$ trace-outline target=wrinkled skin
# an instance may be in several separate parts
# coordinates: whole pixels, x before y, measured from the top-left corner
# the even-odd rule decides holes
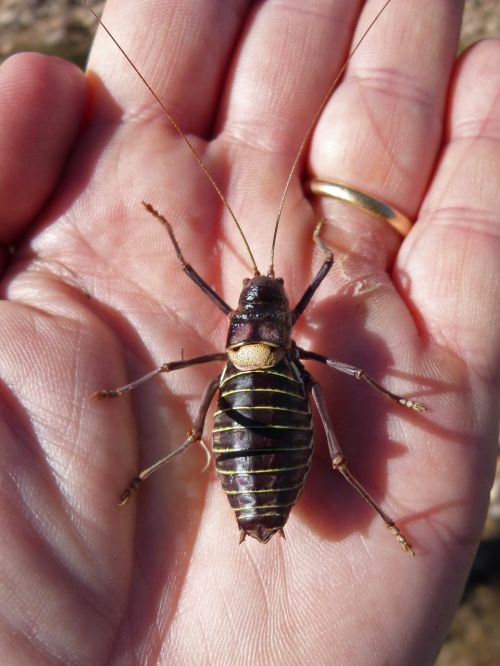
[[[93,390],[118,386],[167,361],[223,349],[227,320],[182,272],[165,231],[140,205],[144,198],[170,219],[187,258],[232,306],[237,303],[239,284],[252,272],[241,239],[196,163],[155,102],[110,40],[100,33],[91,57],[88,78],[68,63],[32,54],[13,57],[0,70],[0,156],[1,242],[18,248],[14,257],[2,256],[1,351],[1,662],[33,664],[432,664],[450,621],[481,533],[494,466],[497,416],[500,153],[499,42],[481,43],[454,63],[461,7],[452,0],[394,0],[363,44],[322,115],[299,171],[345,182],[393,204],[417,222],[404,242],[384,223],[338,203],[304,199],[299,177],[293,180],[278,237],[275,272],[284,277],[291,303],[295,304],[322,260],[310,241],[315,219],[329,217],[323,236],[335,252],[336,264],[293,334],[302,346],[362,367],[393,390],[425,402],[429,411],[419,415],[389,403],[366,386],[309,362],[306,367],[323,383],[338,436],[353,471],[414,542],[416,558],[405,555],[374,513],[330,466],[323,435],[318,433],[314,463],[304,491],[286,527],[286,540],[274,538],[266,547],[249,539],[239,547],[236,522],[211,468],[202,476],[203,454],[198,446],[149,479],[125,508],[116,501],[133,474],[183,441],[205,384],[222,369],[215,363],[156,378],[127,397],[105,401],[90,400]],[[267,271],[272,228],[287,171],[315,108],[360,31],[353,3],[332,0],[305,5],[287,0],[266,3],[156,2],[111,1],[104,20],[193,141],[240,218],[261,271]],[[360,20],[365,27],[377,3],[370,3]]]

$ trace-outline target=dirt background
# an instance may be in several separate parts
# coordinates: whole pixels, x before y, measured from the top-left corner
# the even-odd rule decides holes
[[[500,463],[497,469],[497,478],[492,494],[489,516],[482,541],[465,590],[447,639],[436,662],[436,666],[500,666]],[[79,0],[0,0],[0,62],[13,53],[26,50],[57,55],[71,60],[84,67],[90,43],[96,28],[95,20],[87,9],[82,6]],[[460,50],[485,37],[500,37],[500,0],[466,0],[466,4],[460,46]],[[100,14],[104,5],[104,0],[90,0],[90,4]]]

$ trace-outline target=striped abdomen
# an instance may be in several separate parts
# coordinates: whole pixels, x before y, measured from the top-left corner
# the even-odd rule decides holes
[[[286,523],[290,511],[302,489],[310,465],[313,443],[312,419],[307,394],[298,368],[286,358],[273,368],[266,370],[240,371],[232,363],[227,364],[221,379],[218,403],[214,419],[213,446],[217,470],[224,490],[235,511],[242,538],[247,534],[265,542]]]

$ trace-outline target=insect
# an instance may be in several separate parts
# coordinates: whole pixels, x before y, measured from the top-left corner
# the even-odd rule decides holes
[[[244,280],[237,308],[231,308],[185,259],[169,221],[149,203],[143,202],[145,209],[164,226],[184,272],[229,320],[225,351],[166,363],[131,383],[115,389],[95,391],[94,397],[103,399],[122,396],[157,375],[204,363],[224,362],[224,369],[206,386],[193,426],[180,446],[134,477],[121,496],[121,504],[125,504],[141,483],[161,467],[202,439],[206,417],[213,399],[218,393],[213,430],[213,452],[217,471],[222,486],[235,513],[242,542],[248,535],[266,544],[276,532],[284,536],[283,528],[302,489],[310,467],[313,448],[313,429],[311,403],[315,405],[323,426],[333,466],[379,515],[405,551],[414,555],[413,547],[396,524],[373,499],[350,471],[334,432],[321,386],[303,365],[303,361],[316,361],[365,383],[392,401],[418,412],[425,409],[421,403],[392,393],[373,380],[361,369],[299,347],[292,338],[292,329],[334,264],[333,254],[321,238],[322,221],[317,224],[312,239],[325,258],[314,278],[294,307],[290,307],[283,279],[274,275],[274,255],[278,227],[288,187],[315,123],[354,52],[390,1],[387,1],[349,57],[315,113],[290,170],[280,204],[272,242],[270,267],[265,275],[260,273],[248,243],[232,210],[199,156],[170,113],[108,30],[103,27],[164,110],[171,123],[184,140],[230,213],[241,234],[253,267],[253,276]]]

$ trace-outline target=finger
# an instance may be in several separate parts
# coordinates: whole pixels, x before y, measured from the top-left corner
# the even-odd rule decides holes
[[[350,63],[345,78],[332,97],[323,114],[313,138],[310,155],[310,170],[315,176],[347,184],[393,205],[414,219],[431,175],[440,146],[447,84],[453,65],[459,33],[462,3],[454,1],[410,0],[404,3],[392,2]],[[374,2],[369,2],[361,18],[359,31],[363,31],[374,12]],[[388,237],[386,224],[380,221],[381,239]],[[373,227],[378,223],[368,217],[368,224]],[[365,216],[354,216],[363,224]],[[364,226],[356,229],[356,233],[365,230]]]
[[[269,265],[272,230],[287,177],[307,128],[322,98],[345,59],[359,9],[360,3],[346,3],[333,0],[305,3],[272,0],[264,3],[256,3],[240,41],[233,65],[233,77],[228,79],[224,94],[223,113],[218,120],[221,143],[230,146],[229,153],[233,169],[231,203],[243,221],[250,244],[261,268]],[[302,223],[288,225],[288,207],[278,240],[277,255],[277,270],[287,274],[287,285],[293,300],[299,297],[299,290],[303,288],[304,268],[309,269],[311,257],[310,231],[303,223],[311,214],[310,209],[302,210]],[[295,191],[288,198],[288,204],[302,195],[297,177],[294,181]],[[288,261],[294,261],[294,271],[282,270]],[[297,258],[297,245],[306,248]]]
[[[72,64],[62,60],[34,54],[19,54],[7,60],[0,69],[0,194],[0,242],[13,244],[24,231],[48,198],[59,178],[66,159],[83,121],[86,93],[86,80],[81,71]]]
[[[327,180],[343,182],[389,203],[410,216],[415,215],[430,178],[441,141],[445,96],[459,32],[460,2],[424,2],[411,0],[404,3],[391,3],[350,63],[345,79],[334,93],[320,121],[311,145],[310,168],[313,174]],[[322,197],[317,203],[322,214],[336,222],[326,232],[326,240],[332,244],[337,255],[337,271],[333,279],[335,291],[354,297],[367,310],[363,327],[382,335],[398,366],[412,362],[403,352],[419,339],[414,320],[404,303],[396,295],[388,269],[401,243],[400,239],[387,223]],[[369,3],[358,30],[364,29],[374,13],[374,3]]]
[[[161,3],[151,0],[139,3],[108,0],[102,21],[163,102],[181,124],[185,132],[205,133],[211,125],[213,112],[232,49],[245,15],[247,3],[242,0],[231,4],[193,0],[180,4],[175,2]],[[137,113],[143,106],[153,104],[154,113],[162,113],[159,107],[110,37],[101,28],[97,34],[87,67],[100,77],[115,101],[130,114]]]
[[[289,167],[305,131],[319,103],[343,62],[350,42],[360,3],[345,3],[334,0],[302,4],[287,0],[279,2],[272,0],[265,3],[258,3],[248,21],[234,67],[234,75],[226,88],[227,105],[222,123],[225,136],[268,152],[277,151]],[[234,90],[239,94],[230,94]]]
[[[425,326],[434,338],[446,346],[452,345],[483,377],[493,379],[498,373],[498,355],[500,331],[500,221],[500,156],[498,150],[500,135],[500,87],[498,76],[500,65],[500,42],[491,40],[480,43],[466,53],[457,66],[449,109],[449,128],[443,153],[434,182],[423,205],[420,219],[399,258],[398,267],[399,282],[411,285],[410,301],[420,310]]]

